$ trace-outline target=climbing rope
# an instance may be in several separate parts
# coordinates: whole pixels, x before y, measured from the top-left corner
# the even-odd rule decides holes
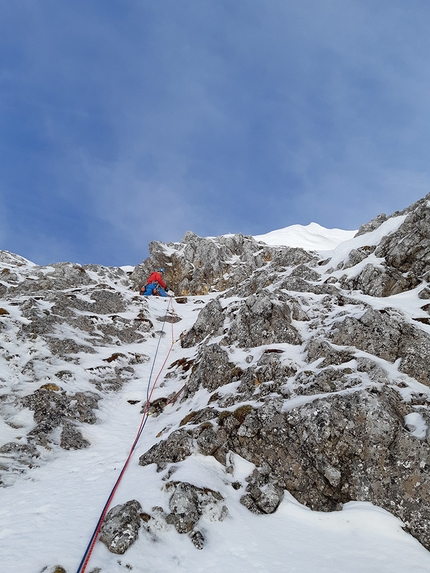
[[[182,386],[182,387],[171,399],[166,402],[166,406],[171,404],[175,403],[180,394],[181,394],[186,387],[186,384]]]
[[[156,348],[147,384],[146,403],[142,415],[141,421],[137,433],[121,471],[113,487],[101,513],[96,526],[89,542],[76,573],[84,573],[88,564],[101,529],[104,520],[117,490],[130,461],[147,421],[150,401],[158,380],[164,368],[173,347],[175,343],[173,329],[173,320],[171,321],[172,327],[172,335],[170,347],[163,363],[153,383],[151,382],[160,345],[161,339],[164,335],[164,330],[168,315],[170,311],[174,315],[173,303],[173,299],[169,297],[169,302],[163,320],[162,327],[160,331]]]

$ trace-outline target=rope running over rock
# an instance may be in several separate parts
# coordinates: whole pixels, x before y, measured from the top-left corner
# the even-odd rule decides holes
[[[158,341],[151,368],[147,385],[147,398],[144,410],[142,416],[139,428],[126,460],[105,504],[93,533],[84,554],[76,573],[84,573],[88,564],[96,542],[100,532],[101,527],[114,497],[117,490],[126,470],[148,419],[148,411],[151,398],[159,378],[164,368],[175,342],[173,330],[173,321],[172,324],[172,333],[171,344],[164,361],[153,383],[151,383],[156,360],[159,350],[161,339],[164,333],[164,329],[169,311],[174,313],[172,298],[169,298],[169,302],[163,319],[163,323],[159,335]]]

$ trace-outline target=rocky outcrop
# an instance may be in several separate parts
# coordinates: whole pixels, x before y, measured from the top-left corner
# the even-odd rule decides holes
[[[153,540],[157,540],[160,529],[172,527],[180,534],[188,534],[194,546],[200,550],[204,547],[206,540],[203,533],[197,528],[202,515],[211,521],[222,521],[228,516],[228,509],[223,503],[224,499],[219,492],[208,488],[201,488],[187,482],[172,481],[167,483],[164,488],[169,496],[168,506],[169,514],[159,507],[154,507],[150,513],[143,512],[141,504],[136,500],[132,500],[122,505],[115,506],[107,513],[100,532],[100,539],[112,553],[123,554],[137,540],[140,528],[143,527]]]
[[[358,319],[354,317],[347,317],[333,325],[334,330],[331,336],[334,343],[344,346],[355,347],[393,363],[400,358],[399,369],[425,385],[430,386],[430,372],[428,367],[430,354],[430,335],[418,328],[403,320],[399,313],[391,309],[380,311],[369,309]]]
[[[260,245],[251,237],[245,237],[241,235],[234,235],[216,238],[217,240],[201,238],[191,232],[186,232],[180,244],[171,243],[166,246],[158,242],[151,243],[149,248],[151,256],[149,260],[136,267],[130,278],[135,285],[136,290],[144,282],[151,271],[159,267],[165,268],[165,279],[169,287],[174,289],[177,294],[185,295],[190,294],[205,294],[212,290],[225,290],[228,286],[232,286],[241,282],[258,267],[263,265],[267,249]]]
[[[239,372],[235,365],[229,361],[228,353],[218,344],[211,344],[201,348],[188,380],[186,391],[187,396],[193,394],[201,387],[205,388],[210,392],[229,383],[237,378]]]
[[[409,274],[405,276],[394,268],[390,268],[385,264],[378,266],[368,263],[358,275],[351,279],[344,278],[341,282],[344,289],[360,290],[367,295],[377,297],[386,297],[406,291],[414,288],[421,282],[416,276]]]
[[[291,311],[290,306],[278,296],[273,296],[266,292],[261,292],[246,298],[238,307],[233,309],[227,316],[230,324],[224,344],[231,345],[236,345],[240,348],[256,347],[263,344],[286,343],[296,345],[301,343],[300,335],[292,324]]]
[[[249,480],[250,482],[246,488],[246,494],[241,497],[241,503],[253,513],[258,514],[267,514],[274,513],[283,499],[284,495],[284,489],[271,481],[266,480],[264,474],[260,473],[256,471]]]
[[[348,260],[341,264],[342,269],[354,267],[369,257],[369,262],[353,277],[344,276],[341,281],[342,287],[346,289],[362,290],[367,295],[381,297],[386,297],[413,289],[424,281],[428,281],[430,276],[430,194],[424,198],[401,212],[394,213],[392,217],[404,218],[396,230],[382,237],[378,244],[365,246],[358,249],[351,250]],[[356,236],[364,235],[377,229],[388,219],[385,215],[381,215],[366,225],[362,226]]]
[[[100,540],[106,545],[110,552],[117,554],[124,554],[127,549],[135,542],[138,537],[139,531],[141,524],[141,519],[140,515],[142,508],[139,502],[135,500],[131,500],[122,505],[118,505],[112,508],[107,514],[100,531]]]
[[[401,518],[410,532],[428,546],[430,542],[429,514],[430,500],[429,455],[430,431],[420,438],[413,435],[414,424],[407,426],[405,419],[417,410],[405,404],[395,390],[379,390],[375,388],[351,390],[310,401],[302,406],[284,412],[284,400],[269,398],[258,408],[244,406],[232,411],[223,411],[212,424],[204,423],[188,432],[189,455],[194,449],[205,455],[213,455],[226,466],[229,452],[233,452],[257,466],[255,472],[249,477],[242,503],[254,513],[272,513],[279,506],[286,488],[300,502],[315,510],[328,511],[339,509],[343,503],[353,500],[369,501],[390,511]],[[425,407],[419,415],[429,421],[428,411]]]
[[[170,434],[169,438],[152,446],[150,450],[149,450],[139,458],[139,464],[143,466],[154,463],[156,464],[159,471],[165,469],[169,463],[176,463],[184,460],[193,452],[193,442],[192,435],[186,430],[179,429]]]
[[[380,227],[387,219],[387,217],[385,213],[379,215],[373,219],[369,222],[362,225],[360,227],[356,235],[357,236],[359,236],[373,231]]]
[[[420,201],[412,211],[410,211],[405,220],[397,231],[383,238],[375,251],[375,257],[383,257],[388,267],[391,267],[404,274],[406,273],[418,282],[422,280],[428,280],[430,276],[430,195],[425,199]]]
[[[51,434],[58,426],[62,426],[61,439],[60,445],[65,449],[81,449],[88,446],[89,442],[83,438],[81,434],[72,421],[75,420],[83,423],[92,424],[96,423],[96,416],[94,412],[98,407],[99,396],[93,393],[77,393],[68,397],[67,393],[54,384],[48,384],[21,399],[21,405],[34,411],[34,419],[37,425],[27,436],[32,442],[46,446],[49,442]]]
[[[151,257],[136,267],[130,277],[136,291],[144,283],[152,270],[161,267],[165,269],[165,280],[169,287],[178,295],[203,295],[210,292],[223,291],[230,288],[239,289],[240,296],[244,296],[243,289],[247,289],[248,295],[255,291],[248,283],[249,278],[256,274],[251,280],[251,284],[257,279],[261,286],[267,286],[273,282],[273,270],[277,270],[282,266],[289,267],[311,262],[316,262],[317,256],[299,248],[279,247],[273,248],[258,242],[252,237],[239,234],[210,238],[201,238],[191,232],[187,232],[180,243],[171,243],[167,245],[157,242],[151,242],[149,249]]]
[[[224,311],[218,298],[213,300],[201,311],[195,325],[181,338],[181,343],[184,348],[188,348],[201,342],[208,336],[216,337],[225,335],[221,343],[225,346],[236,345],[242,348],[277,343],[301,344],[301,339],[297,330],[292,324],[292,306],[281,297],[272,295],[264,291],[248,297],[239,303],[228,306]]]
[[[194,346],[204,340],[209,335],[216,336],[223,333],[223,326],[225,318],[222,307],[218,298],[217,298],[210,301],[200,312],[196,321],[192,328],[181,338],[181,343],[182,347],[187,348]]]
[[[197,549],[202,550],[206,542],[206,538],[203,532],[205,528],[200,528],[200,523],[203,517],[207,522],[222,521],[228,516],[228,509],[221,494],[213,489],[198,487],[188,482],[174,481],[168,481],[162,489],[168,495],[167,512],[161,506],[155,506],[148,512],[142,510],[140,503],[136,500],[132,500],[123,505],[119,505],[110,510],[105,519],[101,531],[101,539],[107,546],[110,551],[117,554],[123,554],[138,538],[139,532],[142,528],[153,542],[157,542],[164,531],[173,529],[180,534],[187,534],[193,544]]]
[[[228,510],[226,506],[222,504],[224,500],[219,492],[206,488],[200,488],[186,482],[170,482],[165,486],[168,492],[173,491],[169,500],[169,508],[170,512],[166,517],[166,523],[174,526],[177,532],[181,534],[188,533],[194,545],[199,549],[203,549],[205,539],[201,531],[197,530],[196,526],[204,513],[213,521],[217,520],[222,522],[228,514]]]

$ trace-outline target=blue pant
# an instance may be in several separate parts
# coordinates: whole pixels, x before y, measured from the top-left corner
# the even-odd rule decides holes
[[[167,297],[168,296],[164,289],[158,284],[156,283],[151,283],[146,285],[145,289],[142,293],[143,296],[158,295],[163,297]]]

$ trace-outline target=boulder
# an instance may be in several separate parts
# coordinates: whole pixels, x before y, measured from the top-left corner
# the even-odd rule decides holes
[[[100,541],[104,543],[112,554],[124,554],[127,549],[135,542],[138,537],[141,521],[140,514],[142,510],[140,503],[136,500],[130,500],[124,504],[113,507],[107,514],[100,531]]]
[[[430,356],[430,335],[421,329],[403,320],[397,311],[387,309],[381,310],[367,309],[359,319],[351,316],[345,316],[342,321],[335,322],[331,336],[333,342],[341,346],[355,347],[392,363],[400,359],[399,370],[414,378],[425,385],[430,386],[430,371],[428,367]]]

